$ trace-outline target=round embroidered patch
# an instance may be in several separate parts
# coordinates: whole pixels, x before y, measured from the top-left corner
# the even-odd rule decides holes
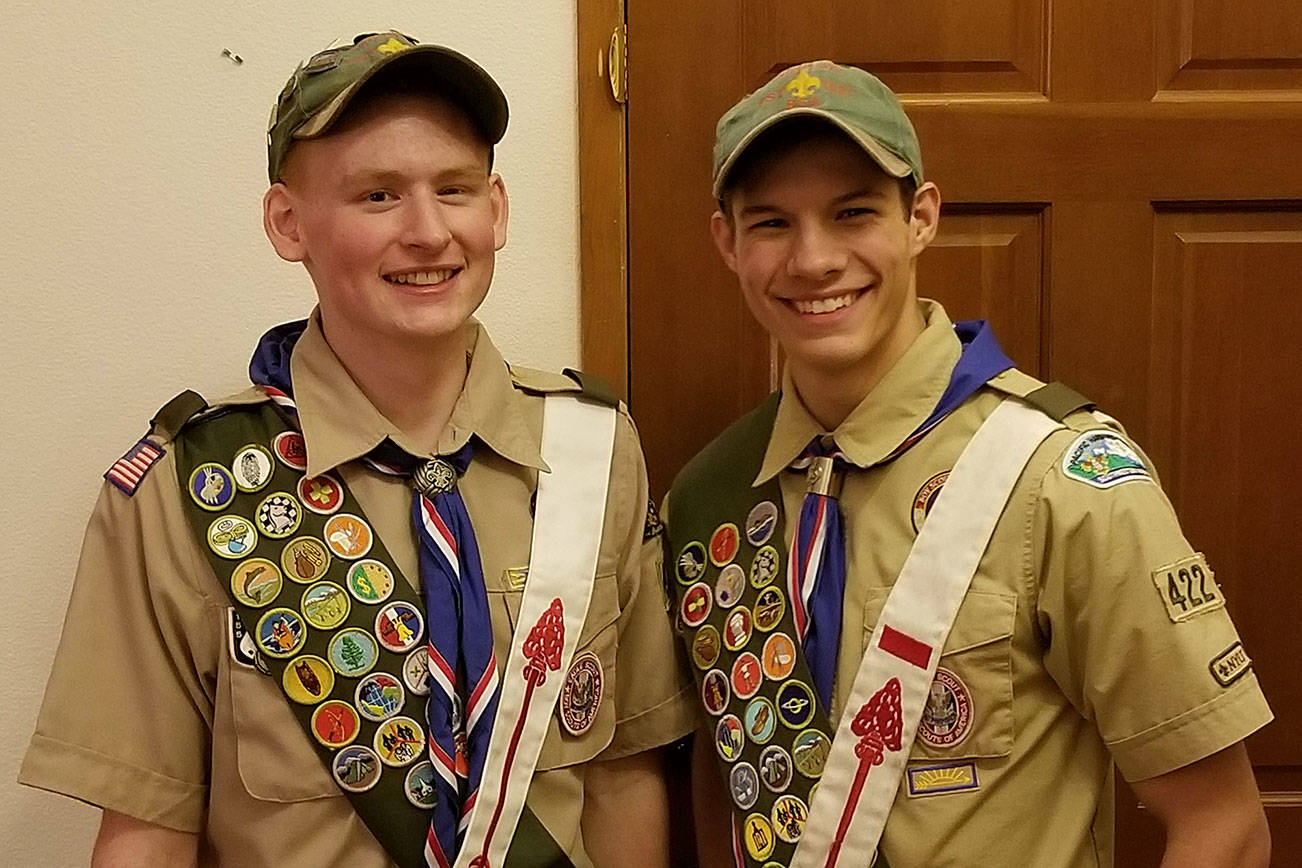
[[[394,653],[404,653],[415,647],[422,640],[424,627],[422,614],[412,605],[398,600],[386,606],[377,614],[375,624],[375,633],[381,645]]]
[[[715,601],[722,608],[729,608],[739,600],[745,588],[747,579],[745,571],[738,565],[734,563],[724,567],[715,583]]]
[[[350,599],[342,587],[332,582],[324,581],[310,586],[302,595],[300,609],[309,626],[323,630],[332,630],[338,627],[346,620],[351,607]]]
[[[318,742],[328,748],[335,749],[343,747],[353,741],[360,730],[360,720],[355,709],[345,702],[338,700],[330,700],[318,706],[313,712],[311,719],[311,731]]]
[[[768,632],[775,628],[780,622],[785,610],[785,598],[781,590],[775,586],[771,586],[762,590],[757,597],[754,608],[754,626],[761,631]]]
[[[405,781],[405,793],[409,802],[418,808],[425,809],[433,809],[437,803],[437,795],[435,787],[435,770],[431,762],[427,760],[416,764],[407,774]]]
[[[344,497],[344,488],[332,475],[324,474],[317,477],[302,477],[297,484],[296,491],[298,498],[309,511],[324,515],[330,515],[338,511],[342,505]]]
[[[689,585],[698,580],[704,573],[706,566],[706,553],[704,545],[698,541],[692,541],[687,544],[680,553],[676,563],[676,574],[679,582],[684,585]]]
[[[239,559],[245,557],[256,547],[258,540],[258,533],[252,522],[240,516],[226,515],[215,519],[208,528],[207,539],[210,548],[219,556],[230,559]]]
[[[773,828],[779,840],[789,844],[799,843],[808,817],[808,809],[805,803],[795,795],[781,795],[775,800],[770,812]]]
[[[231,474],[224,466],[215,462],[206,462],[197,466],[190,476],[188,488],[193,501],[204,509],[210,511],[219,511],[226,508],[233,498],[236,490]]]
[[[716,663],[720,655],[721,645],[718,631],[713,625],[706,625],[697,632],[692,643],[692,655],[694,664],[701,670],[707,670]]]
[[[758,770],[761,781],[767,789],[776,793],[780,793],[786,790],[792,778],[792,762],[790,754],[780,745],[774,744],[765,748],[761,753],[758,765]]]
[[[297,501],[288,493],[278,492],[269,495],[260,502],[256,515],[256,519],[259,531],[266,537],[274,539],[282,539],[291,535],[298,529],[301,519],[301,512]]]
[[[394,590],[395,582],[393,574],[389,567],[379,561],[372,559],[365,559],[357,562],[350,567],[347,574],[348,589],[354,598],[365,604],[378,604],[388,599]]]
[[[944,485],[948,478],[950,471],[946,470],[934,475],[923,484],[916,494],[912,504],[911,517],[912,525],[915,533],[919,532],[927,516],[930,512]]]
[[[346,677],[359,677],[370,671],[375,665],[378,659],[378,646],[375,639],[366,631],[356,628],[346,628],[332,636],[328,648],[328,658],[335,671]]]
[[[382,769],[379,757],[371,748],[361,745],[353,745],[340,750],[335,756],[331,764],[332,775],[339,786],[348,792],[366,792],[375,786],[379,781]]]
[[[734,695],[741,700],[750,699],[758,691],[763,679],[760,663],[756,655],[750,652],[744,652],[737,657],[733,664],[731,671],[731,683]]]
[[[231,575],[231,587],[233,596],[241,603],[252,608],[260,608],[271,603],[279,594],[283,584],[281,571],[272,561],[262,558],[251,558],[237,565]]]
[[[707,618],[712,607],[713,594],[709,586],[702,581],[687,589],[683,596],[681,607],[681,618],[684,624],[689,627],[696,627],[701,625]]]
[[[717,750],[721,758],[728,762],[734,762],[740,757],[745,741],[742,724],[738,717],[732,714],[727,714],[722,717],[716,726],[715,738]]]
[[[404,682],[409,692],[415,695],[422,696],[428,695],[430,691],[429,682],[429,654],[428,645],[424,645],[412,651],[404,661],[402,672]]]
[[[739,531],[736,525],[731,523],[726,523],[719,526],[712,534],[709,545],[709,554],[711,562],[716,566],[722,567],[730,563],[737,553],[740,540]]]
[[[425,734],[420,724],[411,717],[400,716],[391,718],[380,724],[374,735],[374,748],[384,765],[399,767],[408,765],[420,758],[425,752]]]
[[[370,551],[373,541],[373,534],[369,525],[359,517],[349,514],[337,514],[327,520],[323,533],[326,542],[332,553],[342,558],[353,560],[360,558]]]
[[[281,566],[285,576],[300,584],[309,584],[323,577],[331,559],[330,553],[321,541],[313,537],[303,536],[290,541],[282,551],[280,559]]]
[[[746,810],[752,807],[758,798],[759,790],[759,782],[757,772],[751,764],[744,762],[739,762],[732,767],[729,776],[729,786],[733,800],[739,809]]]
[[[759,549],[752,561],[749,572],[749,581],[754,588],[762,588],[774,581],[778,577],[780,570],[780,559],[776,548],[769,544]]]
[[[944,668],[937,668],[920,721],[917,738],[929,746],[942,749],[951,747],[963,741],[970,733],[973,723],[973,705],[970,693],[963,681],[953,672]]]
[[[1108,488],[1127,481],[1152,478],[1143,460],[1131,445],[1119,435],[1107,431],[1095,430],[1080,435],[1067,450],[1062,460],[1062,472],[1069,477],[1100,488]]]
[[[232,464],[232,474],[235,484],[241,491],[256,492],[265,487],[271,479],[273,468],[272,454],[264,447],[257,444],[250,444],[242,448],[235,454]]]
[[[766,744],[772,737],[776,729],[777,717],[772,701],[764,697],[757,697],[749,702],[744,713],[745,733],[752,743],[760,745]]]
[[[702,699],[705,709],[712,715],[721,715],[727,706],[730,698],[730,688],[727,675],[721,670],[713,669],[705,674],[702,684]]]
[[[790,675],[794,668],[796,659],[796,649],[794,641],[787,634],[778,632],[772,635],[765,641],[762,651],[762,662],[765,675],[774,681],[780,681]]]
[[[775,837],[769,820],[761,814],[753,813],[746,816],[743,824],[742,837],[747,851],[752,859],[759,861],[767,858],[773,851],[775,844]]]
[[[752,617],[749,609],[742,607],[738,607],[731,612],[725,622],[723,635],[725,647],[734,651],[739,650],[747,644],[752,634]]]
[[[764,545],[771,537],[776,526],[778,515],[778,509],[774,501],[762,501],[754,506],[750,511],[746,520],[745,527],[746,537],[751,544],[757,547]]]
[[[290,468],[301,471],[306,470],[307,458],[305,443],[301,434],[294,431],[286,431],[275,436],[272,443],[272,452],[280,461]]]
[[[334,671],[324,659],[313,655],[304,655],[296,658],[285,667],[282,677],[284,689],[289,698],[301,704],[312,705],[320,702],[328,696],[334,685]]]
[[[831,742],[826,734],[818,730],[810,729],[800,733],[794,741],[792,752],[794,765],[797,771],[806,777],[817,779],[821,777],[831,748]]]
[[[307,629],[298,613],[289,608],[272,608],[260,618],[255,630],[255,635],[258,647],[261,652],[273,658],[284,659],[293,656],[302,646],[306,637]]]
[[[603,670],[599,659],[593,652],[585,652],[575,657],[567,673],[561,688],[559,705],[560,721],[565,730],[573,736],[581,736],[590,729],[596,719],[603,692]]]
[[[787,727],[793,729],[803,729],[813,717],[816,706],[812,689],[801,680],[789,680],[779,688],[776,703],[780,720]]]
[[[367,676],[357,685],[354,695],[357,708],[361,715],[370,721],[379,722],[389,719],[401,711],[405,703],[405,694],[402,684],[392,675],[382,672],[376,672]]]

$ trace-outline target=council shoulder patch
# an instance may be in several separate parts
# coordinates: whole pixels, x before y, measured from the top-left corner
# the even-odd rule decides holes
[[[1124,438],[1113,432],[1100,430],[1092,430],[1080,435],[1069,448],[1063,458],[1062,471],[1066,476],[1099,488],[1107,488],[1129,481],[1146,479],[1151,481],[1151,475],[1141,456]]]
[[[1237,641],[1212,660],[1209,665],[1211,673],[1218,683],[1223,687],[1228,687],[1248,672],[1252,668],[1252,663],[1241,642]]]
[[[138,489],[145,476],[149,471],[165,453],[164,448],[143,437],[104,473],[105,479],[127,495],[132,496]]]
[[[1157,590],[1162,599],[1171,621],[1178,623],[1203,613],[1224,608],[1225,600],[1202,553],[1196,553],[1188,557],[1155,570],[1151,574]]]
[[[653,500],[648,500],[647,510],[645,517],[643,537],[644,541],[651,539],[661,534],[664,530],[664,525],[655,504]]]

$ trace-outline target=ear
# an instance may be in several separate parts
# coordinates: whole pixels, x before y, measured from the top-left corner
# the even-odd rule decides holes
[[[713,240],[723,260],[729,269],[735,273],[737,272],[736,237],[735,228],[725,215],[720,211],[716,210],[711,216],[710,227]]]
[[[276,182],[268,189],[263,199],[263,219],[264,231],[276,252],[282,259],[292,262],[302,262],[306,256],[306,247],[302,238],[301,228],[295,208],[295,198],[283,182]]]
[[[490,178],[490,199],[493,211],[494,240],[495,250],[501,250],[506,243],[509,212],[509,202],[504,183],[499,175],[495,173]]]
[[[915,191],[910,223],[911,240],[914,248],[914,256],[918,255],[934,240],[937,230],[941,207],[940,192],[933,182],[926,182]]]

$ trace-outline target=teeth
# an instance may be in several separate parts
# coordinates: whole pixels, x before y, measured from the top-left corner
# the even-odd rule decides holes
[[[834,311],[849,305],[854,301],[858,293],[852,292],[844,295],[828,298],[808,300],[791,300],[792,305],[801,313],[808,314],[820,314]]]
[[[451,277],[454,272],[451,268],[433,271],[425,271],[392,275],[388,279],[395,283],[419,286],[435,285],[444,281]]]

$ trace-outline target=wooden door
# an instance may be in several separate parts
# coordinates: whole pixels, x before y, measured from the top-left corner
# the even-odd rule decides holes
[[[1272,822],[1277,866],[1289,864],[1302,849],[1302,669],[1293,664],[1290,635],[1302,613],[1301,496],[1292,479],[1302,446],[1302,71],[1302,19],[1293,0],[966,0],[825,0],[815,3],[744,0],[627,0],[630,81],[628,112],[629,397],[648,453],[654,494],[661,495],[678,467],[728,422],[758,401],[775,384],[776,358],[708,241],[710,151],[715,120],[732,102],[790,63],[824,57],[870,69],[901,94],[920,134],[926,171],[946,199],[939,240],[920,260],[920,292],[943,301],[954,318],[987,317],[1020,367],[1043,378],[1064,380],[1122,420],[1152,455],[1191,539],[1216,569],[1278,720],[1248,742]],[[1122,788],[1118,865],[1155,865],[1161,834]]]

